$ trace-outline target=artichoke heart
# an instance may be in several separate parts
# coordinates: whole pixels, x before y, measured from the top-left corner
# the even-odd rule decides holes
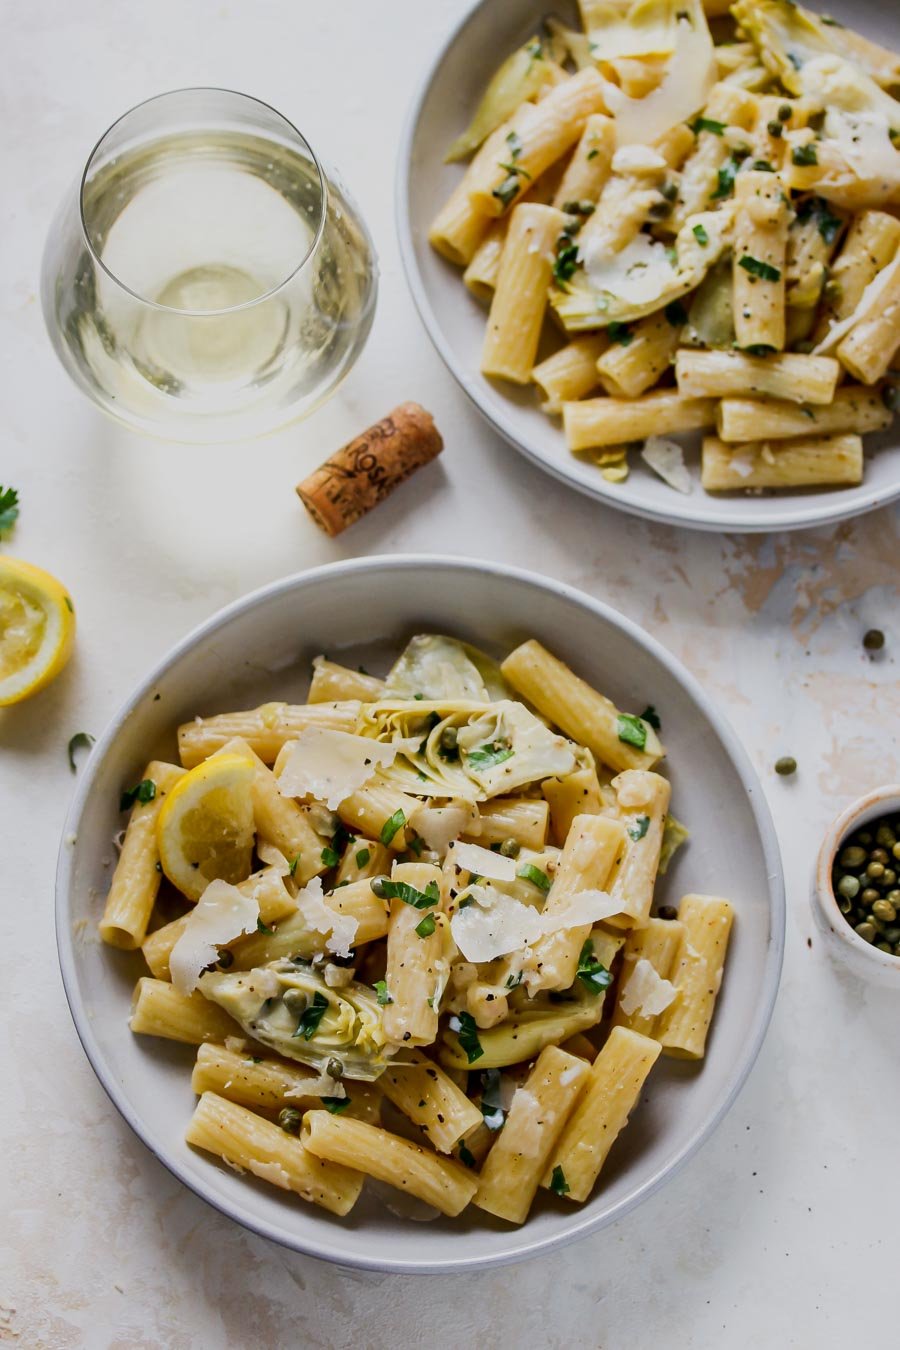
[[[512,791],[539,780],[572,772],[576,761],[576,746],[554,731],[519,702],[505,699],[490,703],[456,700],[386,701],[363,706],[355,733],[398,746],[398,753],[393,763],[382,770],[382,777],[412,795],[455,799],[470,802],[482,801]]]
[[[456,699],[484,702],[513,697],[513,692],[502,675],[498,663],[474,646],[442,635],[424,634],[412,637],[392,668],[386,681],[388,695],[399,698]]]
[[[331,1076],[370,1081],[382,1074],[394,1049],[385,1036],[380,1008],[372,989],[355,981],[339,989],[329,987],[309,963],[293,959],[281,959],[245,972],[207,973],[200,982],[199,989],[206,997],[220,1005],[251,1037],[284,1056],[323,1071],[336,1059],[341,1071]]]

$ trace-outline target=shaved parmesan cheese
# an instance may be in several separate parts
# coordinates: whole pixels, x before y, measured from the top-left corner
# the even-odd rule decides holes
[[[506,881],[514,881],[516,877],[517,864],[515,859],[507,857],[478,845],[456,842],[451,847],[451,858],[455,866],[462,870],[492,879]]]
[[[488,962],[535,944],[541,938],[564,929],[592,924],[621,911],[621,903],[602,891],[586,890],[573,895],[561,908],[547,915],[488,885],[474,885],[466,892],[473,902],[455,913],[451,920],[451,934],[465,960],[478,964]]]
[[[833,142],[843,158],[858,177],[864,180],[878,179],[887,187],[900,185],[900,154],[891,141],[888,118],[879,112],[850,112],[830,107],[826,112],[824,124],[824,136]]]
[[[570,897],[563,907],[548,915],[542,916],[542,935],[547,935],[561,930],[599,922],[621,911],[621,902],[605,892],[597,889],[589,889],[577,893]]]
[[[604,239],[600,237],[587,242],[581,254],[583,264],[591,284],[596,290],[607,292],[629,303],[644,304],[659,296],[676,281],[676,273],[665,246],[647,235],[640,233],[618,253],[611,253]]]
[[[411,823],[417,834],[423,838],[428,848],[444,857],[451,843],[462,833],[477,834],[481,828],[476,809],[469,803],[452,801],[441,807],[423,805],[413,813]]]
[[[637,144],[620,147],[614,154],[611,163],[612,172],[620,174],[638,174],[655,172],[661,170],[665,170],[667,166],[664,157],[649,146]]]
[[[285,1098],[300,1099],[310,1096],[317,1097],[334,1097],[344,1099],[347,1095],[346,1088],[341,1080],[333,1078],[323,1070],[319,1075],[313,1075],[296,1088],[285,1089],[284,1094]]]
[[[328,729],[307,727],[302,730],[287,756],[278,780],[279,790],[283,796],[294,797],[312,796],[324,801],[332,810],[371,780],[379,768],[391,766],[400,747],[380,743],[368,738]]]
[[[698,1],[684,6],[683,16],[677,21],[675,49],[661,84],[642,98],[629,98],[621,89],[609,82],[605,86],[607,104],[614,117],[618,145],[651,144],[678,123],[685,121],[705,105],[717,75],[715,51],[702,6]]]
[[[677,442],[658,436],[652,436],[647,439],[641,452],[641,457],[658,476],[671,487],[680,492],[688,494],[692,491],[692,481],[684,461],[684,450]]]
[[[202,970],[218,960],[218,948],[246,933],[255,932],[259,915],[259,905],[255,898],[246,896],[235,886],[221,880],[215,880],[208,885],[194,908],[188,915],[184,929],[172,949],[169,960],[172,983],[181,993],[190,993],[198,986]]]
[[[324,902],[321,878],[315,876],[297,896],[297,909],[310,928],[326,936],[325,946],[328,951],[345,958],[349,957],[352,944],[358,929],[358,921],[351,915],[342,915],[328,907]]]
[[[640,807],[649,803],[654,795],[653,780],[645,771],[633,770],[626,770],[618,775],[612,780],[611,785],[615,791],[618,806],[628,809]]]
[[[644,1017],[653,1017],[663,1012],[674,1000],[676,993],[674,985],[669,981],[661,977],[650,962],[644,958],[639,958],[620,995],[619,1005],[623,1013],[630,1017],[639,1009]]]
[[[900,251],[894,259],[878,273],[865,289],[854,311],[844,319],[832,325],[826,336],[813,350],[813,354],[817,355],[829,352],[840,342],[850,329],[863,319],[867,317],[878,301],[882,292],[890,282],[900,266]]]

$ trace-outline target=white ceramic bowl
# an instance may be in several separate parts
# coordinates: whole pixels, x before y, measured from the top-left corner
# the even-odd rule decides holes
[[[359,1268],[433,1272],[489,1265],[538,1253],[613,1221],[651,1193],[701,1145],[730,1107],[758,1052],[776,996],[784,937],[784,900],[778,847],[758,780],[735,736],[693,678],[655,641],[622,616],[569,587],[498,565],[423,556],[363,559],[333,565],[280,581],[228,607],[182,641],[145,680],[109,726],[89,759],[66,824],[57,878],[57,934],[64,984],[79,1035],[100,1081],[127,1122],[163,1163],[198,1195],[251,1229],[295,1249]],[[109,880],[113,836],[121,826],[119,795],[152,756],[174,757],[176,724],[191,717],[275,699],[303,700],[311,657],[323,651],[382,670],[407,637],[419,630],[451,631],[499,655],[533,635],[625,707],[656,706],[662,718],[676,812],[693,830],[665,880],[665,901],[692,889],[729,895],[738,911],[732,947],[705,1063],[700,1067],[663,1059],[654,1070],[644,1100],[612,1153],[597,1195],[581,1208],[542,1194],[526,1226],[514,1230],[476,1210],[426,1225],[399,1220],[369,1197],[343,1221],[191,1150],[182,1138],[194,1101],[190,1085],[191,1048],[132,1036],[128,1027],[130,993],[143,960],[100,945],[95,928]]]
[[[877,788],[853,802],[833,821],[826,834],[817,857],[811,892],[813,912],[833,957],[843,962],[861,979],[900,990],[900,958],[880,950],[857,935],[841,913],[834,895],[831,878],[834,859],[846,838],[865,824],[885,814],[900,812],[900,783]]]
[[[685,496],[666,485],[633,453],[630,478],[623,484],[608,484],[595,466],[567,451],[559,419],[550,419],[540,411],[534,391],[485,378],[478,369],[487,312],[462,283],[460,270],[438,255],[428,244],[427,232],[434,215],[461,177],[463,166],[443,164],[448,144],[466,126],[494,70],[506,56],[537,32],[548,9],[579,27],[573,0],[550,6],[543,0],[480,0],[450,36],[430,68],[411,111],[398,157],[397,214],[401,253],[415,303],[435,347],[463,390],[499,434],[543,469],[590,496],[630,513],[656,520],[709,530],[770,531],[831,523],[881,506],[900,496],[900,438],[896,430],[867,438],[865,481],[857,487],[829,490],[809,490],[752,497],[708,495],[700,488],[697,449],[687,451],[694,481],[692,494]],[[875,0],[833,0],[830,8],[836,17],[896,49],[900,44],[900,15],[894,6]]]

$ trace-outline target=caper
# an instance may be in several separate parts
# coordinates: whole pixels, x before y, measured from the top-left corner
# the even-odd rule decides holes
[[[388,878],[385,876],[378,876],[371,880],[370,884],[370,888],[375,895],[380,898],[385,899],[389,898],[385,889]]]
[[[849,875],[844,875],[840,879],[837,885],[837,890],[841,896],[845,897],[852,900],[856,897],[860,889],[860,883],[857,878]]]
[[[887,923],[893,923],[897,916],[897,912],[894,905],[886,899],[879,899],[873,903],[872,910],[874,916]]]
[[[499,850],[502,855],[509,858],[516,858],[519,856],[521,849],[519,842],[513,838],[509,838],[502,842]]]
[[[230,951],[226,949],[220,951],[218,959],[218,967],[223,970],[228,969],[234,963],[234,954]]]
[[[440,738],[440,744],[442,749],[449,751],[456,750],[458,746],[458,728],[449,725],[442,730]]]
[[[872,887],[868,887],[861,892],[860,901],[864,906],[871,906],[876,900],[880,898],[878,891]]]
[[[887,941],[881,940],[875,944],[877,949],[893,955],[893,948]]]
[[[888,824],[881,824],[876,831],[876,843],[880,846],[887,849],[891,848],[896,842],[896,832]]]
[[[897,907],[900,908],[900,889],[892,889],[887,892],[886,898]]]
[[[870,861],[879,862],[886,865],[889,860],[889,854],[882,848],[875,848],[870,853]]]
[[[778,110],[778,119],[783,122],[789,121],[792,115],[792,110],[790,105],[785,103],[780,106]]]
[[[886,868],[881,879],[883,887],[893,887],[897,879],[897,874],[895,870],[890,868]]]
[[[900,926],[890,926],[885,929],[884,934],[885,940],[894,944],[900,943]]]
[[[900,840],[892,846],[891,851],[893,856],[896,860],[900,861]]]
[[[774,768],[776,773],[781,776],[789,776],[794,774],[797,770],[797,762],[795,758],[791,756],[781,756],[775,763]]]
[[[845,916],[849,916],[853,910],[853,904],[851,899],[844,896],[839,896],[838,901],[838,905],[840,910]]]
[[[297,1135],[300,1131],[302,1120],[302,1116],[300,1111],[291,1107],[285,1107],[279,1111],[277,1118],[278,1124],[285,1132]]]
[[[327,1062],[325,1067],[325,1071],[328,1076],[335,1080],[339,1080],[343,1077],[344,1071],[344,1067],[340,1060],[335,1057],[330,1057]]]
[[[867,631],[863,637],[863,645],[866,650],[871,651],[880,651],[885,646],[885,636],[882,630],[874,628]]]
[[[884,864],[879,861],[874,861],[869,863],[866,869],[866,876],[872,880],[880,880],[883,876],[885,869]]]
[[[863,866],[866,860],[866,854],[863,848],[856,846],[849,846],[842,851],[839,858],[839,862],[842,867],[855,869]]]
[[[309,1003],[309,999],[306,993],[299,989],[295,988],[290,988],[283,994],[283,1003],[286,1009],[293,1014],[299,1016],[305,1012]]]
[[[855,926],[855,932],[865,941],[869,943],[873,942],[877,934],[877,929],[871,922],[865,921]]]
[[[873,841],[872,835],[867,831],[862,831],[857,836],[857,841],[859,844],[867,847],[871,845]]]

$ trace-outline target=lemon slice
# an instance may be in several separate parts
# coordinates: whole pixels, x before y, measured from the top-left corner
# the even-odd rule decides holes
[[[236,884],[250,875],[254,837],[254,817],[251,790],[254,768],[251,761],[239,755],[226,753],[217,755],[190,770],[170,791],[160,811],[157,826],[160,861],[165,875],[189,899],[197,901],[210,881],[220,879]]]
[[[47,685],[64,667],[71,652],[75,630],[74,608],[71,599],[62,584],[50,574],[28,563],[2,557],[0,561],[0,706],[14,704],[36,693]]]

